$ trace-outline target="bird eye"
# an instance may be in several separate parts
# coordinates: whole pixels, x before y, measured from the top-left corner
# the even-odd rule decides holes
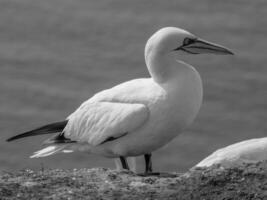
[[[186,46],[191,44],[195,42],[195,39],[189,38],[185,38],[183,42],[183,46]]]

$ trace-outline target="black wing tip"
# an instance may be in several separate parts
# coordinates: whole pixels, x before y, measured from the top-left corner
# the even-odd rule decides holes
[[[12,137],[7,139],[6,138],[6,142],[10,142],[16,139],[13,138],[15,137]]]
[[[63,130],[66,125],[68,121],[69,120],[65,120],[63,121],[57,122],[49,124],[46,125],[33,130],[22,133],[11,137],[7,139],[6,138],[6,142],[9,142],[26,137],[31,136],[46,134],[60,132]]]
[[[28,132],[27,132],[13,136],[7,139],[6,138],[6,142],[10,142],[21,138],[25,137],[25,135],[30,133],[32,131]]]

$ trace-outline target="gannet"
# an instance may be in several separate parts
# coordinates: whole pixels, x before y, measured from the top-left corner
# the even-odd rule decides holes
[[[224,47],[201,39],[183,29],[174,27],[166,27],[159,30],[150,37],[147,42],[145,48],[145,62],[151,77],[136,79],[128,81],[106,90],[101,91],[83,103],[78,109],[68,116],[66,120],[56,122],[10,138],[6,141],[10,141],[29,136],[44,134],[59,133],[46,141],[47,147],[35,153],[31,158],[48,156],[60,152],[66,152],[81,151],[96,154],[107,157],[120,159],[123,169],[129,169],[126,158],[144,155],[146,165],[145,174],[152,174],[152,168],[151,153],[168,143],[182,132],[187,127],[193,122],[202,104],[202,81],[199,74],[193,66],[180,61],[180,57],[185,54],[193,55],[209,53],[214,54],[233,54],[231,51]]]
[[[236,143],[223,148],[217,150],[197,164],[195,167],[208,167],[217,164],[219,164],[223,167],[231,167],[240,165],[244,163],[255,163],[260,161],[267,160],[267,137],[263,137],[265,138],[261,138],[251,139]]]

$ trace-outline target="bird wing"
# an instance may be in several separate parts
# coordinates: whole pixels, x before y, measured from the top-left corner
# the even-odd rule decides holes
[[[128,103],[112,102],[89,102],[91,101],[85,103],[72,114],[68,118],[68,123],[64,130],[64,137],[80,142],[86,142],[93,146],[98,145],[102,143],[122,136],[125,134],[135,130],[143,125],[147,119],[149,114],[148,108],[145,105],[133,103],[133,104]]]

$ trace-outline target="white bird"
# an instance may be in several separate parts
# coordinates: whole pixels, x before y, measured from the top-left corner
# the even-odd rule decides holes
[[[233,144],[221,149],[217,150],[206,158],[200,162],[194,167],[208,167],[217,164],[219,164],[224,167],[231,167],[240,165],[244,163],[255,163],[261,161],[267,160],[267,137],[263,137],[265,138],[260,138],[247,140]]]
[[[37,129],[9,138],[8,141],[34,135],[47,134],[59,132],[59,134],[45,142],[49,146],[35,153],[32,157],[39,157],[48,156],[60,152],[71,152],[77,150],[113,158],[120,158],[123,168],[129,169],[126,158],[144,155],[146,163],[146,174],[152,174],[151,153],[169,142],[183,131],[186,127],[192,123],[198,112],[202,103],[202,82],[199,74],[195,68],[179,60],[180,56],[184,54],[189,54],[193,55],[205,53],[220,54],[233,54],[231,51],[222,46],[202,40],[194,35],[183,29],[172,27],[167,27],[161,29],[152,35],[147,42],[145,49],[145,62],[151,77],[132,80],[118,85],[110,89],[99,92],[85,102],[64,121],[53,123]]]

